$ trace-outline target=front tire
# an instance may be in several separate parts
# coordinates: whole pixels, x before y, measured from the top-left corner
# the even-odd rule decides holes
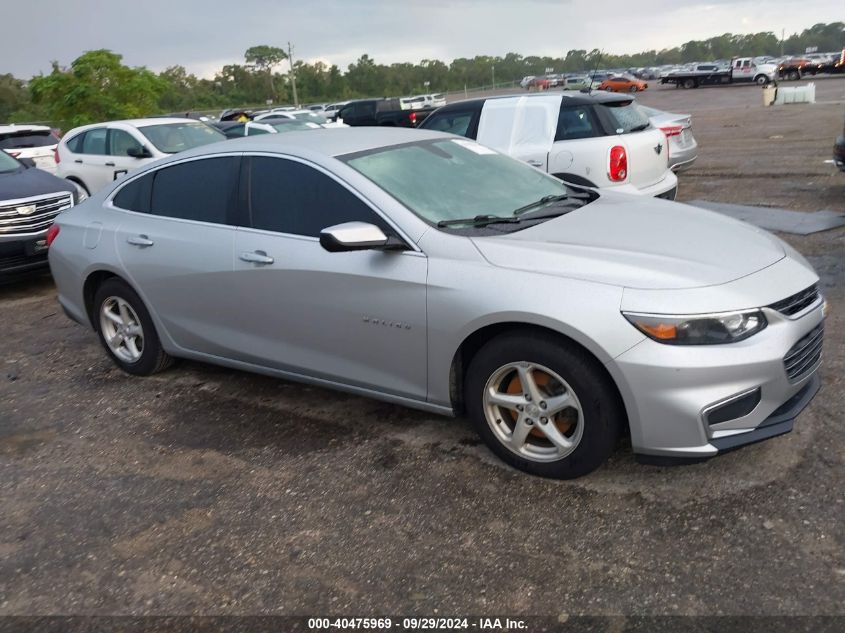
[[[163,349],[149,313],[138,295],[128,284],[117,278],[110,278],[101,284],[95,293],[93,321],[102,345],[115,363],[126,372],[135,375],[147,376],[164,370],[173,363],[173,359]]]
[[[524,331],[495,338],[486,344],[469,363],[465,384],[465,402],[469,416],[478,434],[499,458],[518,469],[538,476],[561,479],[576,478],[595,470],[612,454],[623,425],[623,412],[618,396],[609,379],[591,356],[564,340],[553,336]]]
[[[763,75],[758,75],[755,79],[755,83],[760,86],[764,86],[768,84],[769,81],[767,76]]]

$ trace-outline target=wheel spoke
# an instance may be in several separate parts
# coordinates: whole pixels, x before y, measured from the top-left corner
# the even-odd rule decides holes
[[[123,339],[122,335],[116,332],[115,333],[106,337],[106,340],[109,346],[113,348],[117,346],[119,342]]]
[[[487,399],[490,404],[510,410],[517,411],[517,406],[526,404],[524,398],[521,394],[504,394],[496,391],[492,387],[488,390]]]
[[[528,425],[520,418],[515,424],[511,437],[511,443],[514,449],[519,449],[524,445],[527,437],[533,427]]]
[[[132,322],[129,311],[127,305],[123,302],[119,302],[118,305],[123,325],[128,325]]]
[[[126,330],[127,336],[132,337],[136,337],[142,335],[142,329],[140,325],[130,325]]]
[[[543,399],[543,396],[538,387],[533,375],[534,368],[528,365],[520,365],[517,370],[519,378],[524,394],[528,394],[535,403]]]
[[[109,309],[103,309],[103,315],[108,319],[114,323],[118,325],[122,325],[122,321],[120,315],[116,314]]]
[[[133,359],[138,358],[141,354],[136,343],[136,339],[133,337],[125,337],[125,344],[126,348]]]
[[[556,446],[561,451],[569,450],[573,445],[572,441],[562,434],[553,421],[550,421],[545,424],[541,424],[537,426],[550,442]]]
[[[551,416],[572,405],[573,401],[568,392],[558,396],[546,397],[544,400],[547,406],[545,412],[547,415]]]

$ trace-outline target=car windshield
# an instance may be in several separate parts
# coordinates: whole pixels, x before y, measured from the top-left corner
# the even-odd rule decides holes
[[[139,129],[159,151],[170,154],[183,151],[219,141],[226,140],[225,134],[201,122],[181,122],[146,126]]]
[[[616,124],[616,133],[621,134],[639,131],[647,129],[650,125],[648,115],[642,111],[639,105],[632,101],[621,101],[619,102],[608,102],[602,103],[599,107],[605,108]]]
[[[568,189],[562,182],[526,164],[466,139],[439,139],[420,141],[338,157],[389,193],[421,218],[433,224],[445,221],[478,216],[493,216],[512,217],[515,210],[535,202],[544,197],[567,195]]]
[[[38,131],[40,130],[19,131],[8,133],[0,133],[0,149],[6,150],[13,149],[43,147],[57,145],[58,139],[50,130]]]
[[[313,122],[294,119],[288,119],[284,121],[273,121],[270,125],[275,129],[277,133],[283,133],[304,130],[319,129],[321,126]]]
[[[21,164],[16,160],[7,154],[3,151],[0,151],[0,173],[5,173],[13,171],[21,168]]]
[[[328,119],[321,115],[314,112],[303,112],[301,113],[295,113],[294,116],[297,120],[306,121],[319,124],[324,124],[329,122]]]

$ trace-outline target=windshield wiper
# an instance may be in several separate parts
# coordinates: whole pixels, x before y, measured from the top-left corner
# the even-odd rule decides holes
[[[569,199],[569,194],[561,194],[559,195],[548,195],[544,196],[538,200],[518,208],[513,211],[513,215],[517,216],[525,212],[535,208],[540,207],[549,203]]]
[[[516,223],[520,222],[520,218],[510,217],[504,217],[492,215],[477,215],[471,218],[444,220],[437,222],[437,227],[443,227],[464,224],[470,224],[476,226],[483,226],[496,223]]]
[[[630,132],[635,132],[642,131],[648,128],[650,124],[651,123],[646,123],[641,125],[634,127],[630,129]]]

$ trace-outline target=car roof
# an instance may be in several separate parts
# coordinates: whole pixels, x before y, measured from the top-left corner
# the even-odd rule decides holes
[[[570,92],[568,93],[563,91],[559,93],[566,102],[577,105],[616,102],[632,101],[631,95],[622,95],[614,93],[593,91],[589,93],[577,92]],[[482,105],[485,101],[493,100],[531,98],[548,97],[550,92],[543,92],[541,93],[519,94],[502,95],[464,100],[453,102],[442,107],[441,110],[451,109],[454,105]]]
[[[345,128],[316,129],[291,132],[280,134],[257,135],[217,142],[181,152],[150,165],[160,165],[189,158],[225,153],[240,152],[264,152],[286,154],[316,159],[334,157],[386,147],[405,144],[424,140],[457,138],[453,135],[412,128],[380,127],[349,127]]]
[[[141,128],[154,125],[161,125],[181,123],[204,123],[196,119],[180,117],[151,117],[149,118],[143,118],[107,121],[100,122],[77,127],[69,131],[65,136],[69,138],[79,132],[94,128],[100,127],[113,124],[122,124],[137,128]]]

